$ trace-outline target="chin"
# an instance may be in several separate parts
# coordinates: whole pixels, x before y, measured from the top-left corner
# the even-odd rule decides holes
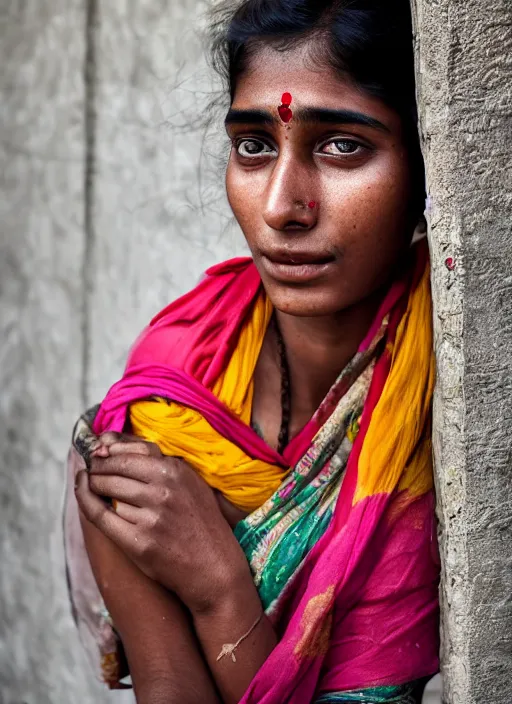
[[[292,288],[287,286],[278,286],[274,285],[267,287],[265,286],[267,293],[275,309],[287,315],[298,317],[316,317],[331,316],[350,306],[354,302],[341,299],[339,295],[335,295],[332,291],[327,291],[321,288],[311,287]]]

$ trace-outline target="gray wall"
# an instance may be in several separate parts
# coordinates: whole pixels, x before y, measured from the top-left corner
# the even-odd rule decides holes
[[[65,600],[59,515],[62,489],[62,464],[69,436],[70,420],[81,404],[83,328],[84,190],[85,135],[83,70],[85,50],[85,13],[83,0],[41,0],[31,3],[0,3],[1,186],[0,207],[2,230],[0,242],[0,443],[2,463],[0,477],[1,518],[0,549],[0,699],[4,704],[40,704],[80,700],[79,694],[88,684]]]
[[[73,419],[86,403],[98,401],[121,371],[128,345],[154,312],[192,285],[208,265],[238,253],[244,244],[230,221],[222,185],[222,164],[209,155],[220,153],[220,134],[204,125],[213,86],[203,63],[201,42],[194,32],[204,5],[190,0],[23,0],[17,3],[0,0],[1,193],[0,282],[0,424],[2,529],[0,533],[0,698],[1,704],[84,704],[130,700],[131,694],[106,694],[95,685],[77,641],[66,601],[60,531],[63,464]],[[443,589],[446,703],[511,703],[511,645],[511,527],[510,458],[511,270],[510,207],[505,182],[510,149],[510,93],[506,89],[510,10],[507,0],[491,0],[484,18],[477,0],[418,0],[418,68],[429,183],[439,372],[435,436],[445,577]],[[456,261],[453,273],[444,264],[448,255]],[[482,695],[484,687],[491,687],[492,697]]]
[[[5,704],[98,704],[111,698],[94,682],[77,641],[65,592],[60,519],[64,461],[74,419],[86,403],[98,401],[121,372],[128,346],[154,313],[197,281],[205,267],[242,251],[242,238],[230,224],[222,183],[222,164],[207,156],[218,151],[219,136],[202,129],[213,88],[204,67],[200,40],[194,33],[203,6],[191,0],[118,1],[44,0],[17,2],[0,0],[1,189],[0,288],[0,447],[3,455],[0,476],[1,517],[0,546],[0,703]],[[114,693],[113,701],[131,700],[131,695]]]

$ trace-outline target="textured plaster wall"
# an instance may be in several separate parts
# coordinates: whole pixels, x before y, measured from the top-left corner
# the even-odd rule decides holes
[[[222,163],[208,156],[219,151],[219,135],[204,128],[214,87],[205,72],[201,42],[195,32],[203,5],[190,0],[117,0],[26,0],[16,3],[0,0],[0,159],[0,341],[0,489],[1,511],[0,552],[0,704],[95,704],[134,701],[131,693],[108,693],[94,682],[77,640],[66,595],[60,526],[63,469],[72,423],[86,402],[99,400],[121,372],[127,350],[137,333],[162,306],[193,285],[207,265],[240,252],[242,240],[230,226],[222,182]]]
[[[218,89],[204,64],[204,49],[197,31],[206,6],[193,0],[125,0],[114,3],[99,2],[95,38],[96,73],[94,102],[96,114],[89,270],[88,324],[87,397],[90,402],[98,402],[121,371],[129,345],[156,312],[195,283],[207,266],[240,253],[243,239],[231,225],[223,184],[223,161],[217,155],[228,154],[227,140],[219,134],[220,113],[212,114],[212,126],[208,128],[208,108]]]
[[[84,236],[83,221],[85,140],[84,135],[84,86],[82,78],[85,50],[85,12],[82,0],[43,0],[13,3],[6,0],[0,3],[0,92],[1,108],[0,139],[0,458],[0,701],[4,704],[52,704],[56,702],[78,702],[86,686],[86,675],[66,604],[59,520],[62,486],[62,463],[69,435],[70,420],[80,407],[81,382]]]
[[[438,381],[434,423],[434,439],[443,570],[442,580],[444,700],[447,704],[512,703],[512,205],[512,3],[503,0],[420,0],[416,0],[418,83],[430,205],[429,219],[432,256]]]

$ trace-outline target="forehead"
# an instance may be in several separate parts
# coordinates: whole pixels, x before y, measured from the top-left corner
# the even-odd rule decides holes
[[[391,111],[379,100],[366,93],[348,77],[344,78],[327,65],[315,64],[311,57],[311,52],[305,45],[283,51],[279,51],[269,46],[265,46],[258,49],[251,58],[247,69],[237,80],[236,89],[233,101],[233,107],[240,108],[256,107],[270,109],[278,106],[284,93],[290,93],[292,97],[292,107],[304,105],[337,109],[344,108],[383,117]]]

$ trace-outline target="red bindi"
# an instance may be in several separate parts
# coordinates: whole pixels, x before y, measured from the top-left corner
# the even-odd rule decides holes
[[[455,262],[453,258],[452,257],[448,257],[445,261],[445,264],[448,269],[448,270],[453,271],[455,267]]]
[[[279,105],[278,110],[281,120],[285,123],[286,123],[290,122],[293,116],[293,112],[292,111],[288,106],[284,105]]]
[[[290,107],[292,100],[292,95],[288,92],[282,94],[282,103],[278,108],[278,112],[282,121],[286,123],[290,122],[293,117],[293,113]]]
[[[310,201],[308,204],[308,208],[313,209],[317,206],[316,201]]]

